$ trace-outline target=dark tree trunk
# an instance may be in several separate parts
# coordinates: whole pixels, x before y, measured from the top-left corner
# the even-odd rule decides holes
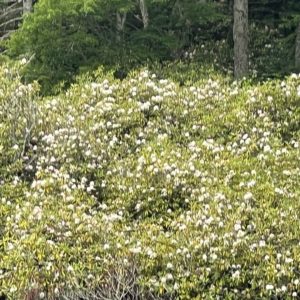
[[[241,79],[248,75],[248,38],[249,40],[248,33],[248,0],[234,0],[234,24],[233,28],[234,48],[234,75],[236,79]]]
[[[296,33],[295,50],[295,66],[298,72],[299,70],[300,72],[300,22],[297,28]]]

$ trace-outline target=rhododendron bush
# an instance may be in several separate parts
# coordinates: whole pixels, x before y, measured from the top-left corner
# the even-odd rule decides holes
[[[2,67],[0,73],[0,291],[11,299],[92,299],[269,299],[273,296],[282,299],[300,298],[300,147],[300,77],[294,74],[283,81],[271,81],[261,84],[228,82],[226,78],[204,80],[189,86],[182,86],[167,79],[160,79],[146,70],[137,70],[122,81],[114,80],[112,76],[99,70],[90,78],[82,78],[66,92],[54,97],[40,98],[37,84],[27,85],[20,82],[17,69]]]

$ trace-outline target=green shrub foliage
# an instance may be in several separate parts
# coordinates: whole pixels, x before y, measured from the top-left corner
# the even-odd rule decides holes
[[[299,254],[300,140],[300,78],[295,74],[281,81],[275,80],[258,85],[247,82],[229,84],[225,78],[219,77],[200,81],[189,86],[182,86],[169,79],[159,79],[156,74],[144,69],[132,72],[122,82],[100,69],[91,77],[82,77],[65,92],[53,97],[39,98],[37,85],[22,85],[17,71],[1,66],[0,71],[0,165],[1,171],[0,194],[0,290],[11,299],[62,299],[77,299],[120,299],[124,295],[135,295],[136,299],[288,299],[299,296]],[[35,122],[28,118],[27,110],[35,110]]]

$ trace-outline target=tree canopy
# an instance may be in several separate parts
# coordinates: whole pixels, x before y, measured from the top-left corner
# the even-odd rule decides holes
[[[232,33],[233,15],[233,1],[193,0],[114,0],[110,1],[102,0],[39,0],[34,6],[34,11],[29,15],[25,16],[21,26],[6,43],[6,53],[14,57],[25,57],[30,60],[24,78],[29,81],[38,79],[47,91],[53,86],[69,82],[73,76],[83,71],[89,71],[101,64],[107,67],[121,68],[127,71],[133,67],[138,65],[182,59],[185,52],[190,52],[204,44],[210,44],[211,51],[222,51],[217,56],[224,68],[231,72],[233,68],[233,37]],[[259,1],[249,0],[249,44],[250,62],[252,69],[263,77],[272,77],[287,73],[294,69],[294,48],[295,34],[299,19],[300,4],[294,0]],[[214,50],[213,44],[224,41],[223,50]],[[198,58],[199,62],[212,64],[207,55]],[[282,57],[288,58],[284,63]]]

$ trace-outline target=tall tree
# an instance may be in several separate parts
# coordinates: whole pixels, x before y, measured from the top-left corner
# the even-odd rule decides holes
[[[297,70],[300,70],[300,23],[299,23],[296,31],[296,35],[295,50],[295,66]]]
[[[234,0],[234,23],[233,27],[234,49],[234,75],[236,79],[240,79],[248,75],[248,45],[249,41],[248,26],[248,0]]]
[[[139,0],[139,5],[142,17],[143,25],[144,29],[147,29],[149,25],[149,18],[148,9],[147,7],[146,0]]]
[[[32,11],[33,4],[33,0],[23,0],[23,11],[24,15],[26,13],[28,13]]]
[[[127,14],[126,12],[122,13],[118,11],[117,11],[116,15],[117,23],[116,28],[117,26],[117,41],[120,42],[121,40],[121,35],[124,29],[125,24],[127,16]]]

